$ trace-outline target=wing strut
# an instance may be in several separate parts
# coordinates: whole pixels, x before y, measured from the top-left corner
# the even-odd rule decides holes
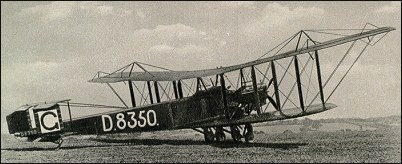
[[[202,78],[201,77],[197,77],[197,84],[196,82],[197,86],[196,91],[197,93],[200,89],[201,90],[202,87],[204,87],[205,91],[207,89],[205,84]]]
[[[230,117],[228,109],[228,104],[227,99],[225,83],[224,74],[220,74],[220,79],[222,91],[222,97],[224,106],[225,114],[226,118],[229,119]]]
[[[320,94],[321,101],[323,105],[325,105],[324,100],[324,96],[322,83],[321,74],[320,68],[319,57],[318,52],[316,49],[315,54],[316,64],[317,74],[319,86]]]
[[[150,103],[153,104],[153,97],[152,92],[151,85],[150,81],[147,81],[148,92],[149,94],[150,99]]]
[[[178,87],[178,92],[179,98],[183,98],[183,93],[182,84],[181,80],[178,80],[178,85],[177,83]]]
[[[157,103],[160,103],[160,96],[159,92],[158,83],[157,81],[154,81],[154,86],[156,99]]]
[[[240,69],[241,83],[241,87],[245,86],[246,84],[245,85],[246,82],[243,71],[243,68]]]
[[[298,89],[299,95],[300,105],[303,112],[304,110],[304,104],[302,90],[300,76],[298,61],[298,60],[297,56],[294,56],[295,71],[296,75]]]
[[[260,104],[260,100],[258,92],[256,78],[254,65],[253,67],[252,65],[251,70],[251,74],[253,89],[255,102],[257,114],[260,115],[261,113]]]
[[[174,95],[175,95],[175,99],[178,99],[178,92],[177,87],[175,79],[173,82],[172,80],[173,85]]]
[[[271,66],[272,74],[273,78],[272,76],[274,87],[276,100],[276,104],[278,108],[276,109],[279,111],[281,111],[280,97],[279,96],[278,85],[276,73],[274,61],[271,61]]]
[[[199,91],[201,87],[200,86],[200,82],[198,76],[196,79],[196,92],[198,92]]]
[[[134,95],[134,91],[132,85],[132,81],[128,81],[130,93],[131,100],[132,104],[132,107],[136,107],[136,104]]]
[[[70,121],[70,125],[71,127],[72,119],[70,107],[70,105],[69,101],[67,101],[67,105],[69,114]]]

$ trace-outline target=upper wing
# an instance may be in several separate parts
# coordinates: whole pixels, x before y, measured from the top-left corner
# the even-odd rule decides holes
[[[219,74],[223,72],[225,72],[223,68],[219,68],[217,69],[200,70],[192,71],[159,71],[137,72],[121,72],[115,73],[105,76],[89,80],[89,82],[100,83],[111,83],[131,80],[132,81],[170,81],[177,80],[194,78],[198,77],[202,77]]]
[[[294,51],[290,51],[273,56],[256,60],[241,64],[226,67],[222,67],[214,69],[210,69],[190,71],[157,71],[135,72],[117,72],[104,76],[91,79],[89,82],[100,83],[112,83],[124,81],[169,81],[202,77],[215,75],[233,71],[243,68],[268,62],[311,52],[318,50],[327,48],[350,42],[361,39],[395,30],[395,28],[391,27],[384,27],[375,29],[364,32],[342,37],[340,38],[334,39],[320,43],[307,47],[301,48]]]

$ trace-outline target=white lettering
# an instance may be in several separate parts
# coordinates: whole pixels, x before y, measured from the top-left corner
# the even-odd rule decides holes
[[[108,115],[102,115],[102,119],[103,131],[107,132],[105,131],[111,131],[113,127],[113,125],[112,118]],[[110,127],[108,128],[106,128],[106,123],[105,119],[108,119],[109,121]]]
[[[137,120],[133,117],[135,116],[135,112],[127,112],[128,115],[131,115],[131,119],[133,122],[133,123],[132,125],[130,121],[128,121],[128,127],[132,129],[136,127],[137,123]]]
[[[157,122],[156,115],[156,114],[154,110],[149,110],[147,113],[147,118],[149,127],[150,126],[155,126]],[[153,122],[151,124],[150,114],[152,113],[153,118]]]
[[[140,111],[139,115],[139,119],[142,120],[143,120],[143,124],[141,124],[140,120],[138,123],[139,127],[145,127],[145,126],[147,122],[146,118],[141,114],[145,113],[145,111]]]
[[[122,130],[125,129],[126,125],[127,125],[124,119],[124,114],[123,113],[119,113],[116,115],[117,121],[117,127]]]

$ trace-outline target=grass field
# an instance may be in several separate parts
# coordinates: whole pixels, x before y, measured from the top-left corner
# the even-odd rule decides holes
[[[344,162],[392,162],[401,163],[401,125],[383,129],[360,131],[324,131],[283,133],[277,132],[278,126],[255,127],[256,132],[254,142],[249,144],[244,143],[238,144],[229,141],[221,143],[217,143],[207,144],[203,142],[203,136],[190,130],[163,131],[151,133],[143,133],[134,137],[130,135],[121,135],[112,139],[103,138],[102,140],[94,140],[95,136],[79,136],[66,138],[61,148],[57,150],[50,150],[56,145],[51,143],[27,143],[16,140],[8,135],[2,135],[1,156],[1,162],[175,162],[279,162],[329,162],[333,163]],[[294,131],[298,128],[290,126]],[[229,134],[226,138],[230,139]]]

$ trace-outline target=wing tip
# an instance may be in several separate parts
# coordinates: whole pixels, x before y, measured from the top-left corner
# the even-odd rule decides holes
[[[336,104],[330,103],[325,103],[325,106],[326,110],[332,109],[338,107]]]

